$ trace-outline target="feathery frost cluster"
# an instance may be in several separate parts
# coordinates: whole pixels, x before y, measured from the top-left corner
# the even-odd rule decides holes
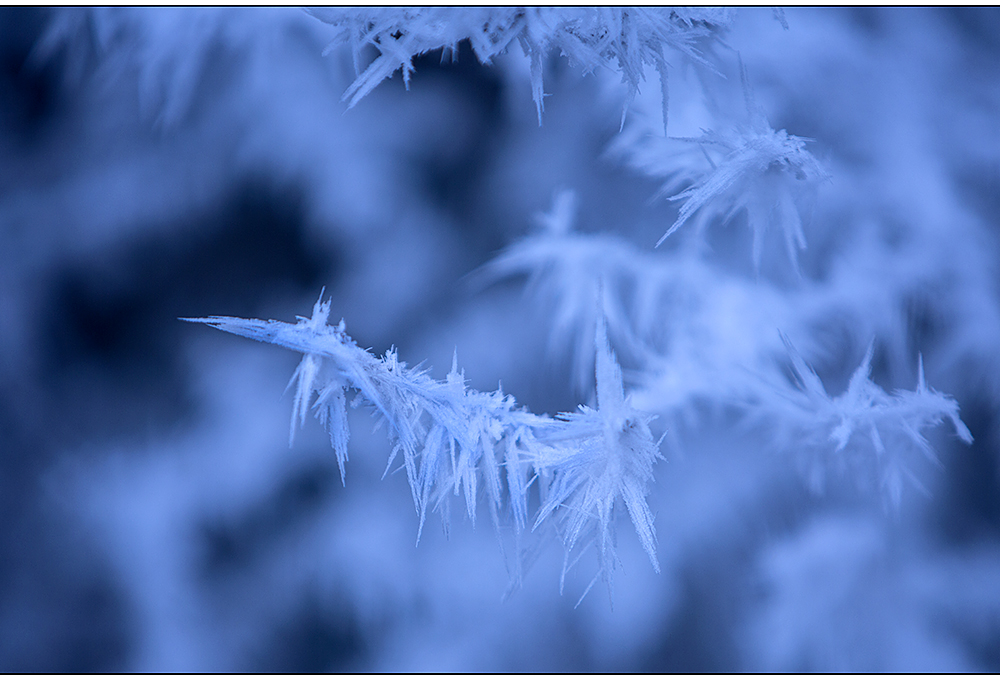
[[[707,131],[699,138],[687,140],[700,146],[711,168],[686,189],[670,197],[672,201],[683,201],[677,219],[658,242],[657,246],[701,210],[700,229],[712,222],[729,221],[739,210],[746,209],[748,224],[753,231],[753,262],[758,267],[760,263],[764,231],[773,222],[783,228],[789,259],[797,264],[797,251],[807,246],[795,198],[803,189],[789,186],[791,179],[812,189],[826,174],[814,156],[805,149],[806,139],[772,129],[763,111],[756,105],[746,70],[741,68],[741,77],[746,98],[748,123],[724,133]],[[663,193],[667,193],[691,172],[691,165],[671,168],[676,177],[664,187]],[[725,155],[716,165],[707,149],[720,151]],[[662,169],[655,166],[647,169],[656,173]]]
[[[529,488],[536,483],[541,504],[532,528],[547,522],[558,526],[568,556],[580,541],[598,546],[603,573],[609,578],[615,561],[614,518],[623,504],[654,567],[658,572],[652,516],[645,499],[659,452],[648,425],[650,417],[631,408],[625,398],[620,369],[608,344],[603,322],[597,325],[596,348],[597,409],[581,406],[579,412],[550,417],[533,415],[515,407],[515,399],[499,390],[487,394],[468,389],[455,361],[445,381],[436,381],[420,370],[408,368],[391,349],[381,360],[358,347],[346,333],[343,320],[333,328],[327,323],[331,303],[319,300],[308,319],[300,317],[298,324],[219,317],[187,319],[256,340],[276,344],[305,354],[292,379],[297,383],[292,420],[292,434],[312,406],[329,431],[343,482],[348,455],[347,390],[351,389],[387,423],[394,444],[386,473],[400,451],[422,529],[428,508],[439,510],[447,527],[451,496],[463,496],[470,519],[475,522],[480,487],[484,490],[495,525],[507,514],[518,533],[526,526]]]
[[[710,69],[711,65],[699,48],[701,43],[714,38],[732,23],[734,11],[721,8],[574,7],[483,7],[477,8],[423,7],[411,8],[311,9],[317,18],[341,30],[326,51],[345,41],[350,44],[359,75],[343,96],[351,107],[399,69],[408,87],[414,57],[438,49],[456,54],[459,42],[467,40],[481,63],[488,64],[516,42],[530,60],[532,95],[541,125],[544,106],[543,71],[550,53],[557,52],[588,72],[600,67],[617,68],[628,89],[625,107],[633,100],[645,78],[645,65],[654,66],[660,75],[664,116],[668,106],[667,73],[667,53],[673,52]],[[371,45],[379,51],[378,56],[360,73],[362,48]]]
[[[763,411],[762,416],[781,430],[777,440],[803,450],[802,462],[808,467],[808,480],[814,491],[821,492],[827,467],[833,467],[841,472],[848,470],[863,483],[873,481],[895,508],[900,506],[904,477],[920,490],[926,492],[919,480],[905,463],[906,457],[915,450],[934,463],[940,464],[922,431],[934,428],[946,419],[950,421],[958,437],[968,445],[973,441],[971,433],[959,417],[957,402],[926,385],[922,357],[919,361],[917,385],[915,391],[897,390],[891,396],[870,379],[874,344],[870,344],[859,367],[852,375],[845,391],[837,397],[830,397],[816,373],[804,360],[787,339],[783,337],[792,363],[794,386],[775,390],[775,397],[755,405]]]

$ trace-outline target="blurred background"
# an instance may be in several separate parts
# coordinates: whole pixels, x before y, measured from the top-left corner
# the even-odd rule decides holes
[[[573,381],[572,356],[550,349],[547,315],[517,280],[484,287],[468,276],[527,233],[561,188],[577,190],[580,232],[617,232],[648,251],[677,216],[677,203],[652,200],[663,183],[609,153],[619,133],[623,88],[611,70],[585,76],[556,54],[547,61],[544,125],[538,126],[525,59],[518,49],[487,67],[462,43],[455,60],[421,56],[407,92],[397,73],[349,111],[339,98],[356,76],[349,48],[335,47],[323,57],[333,29],[295,8],[0,8],[0,671],[11,672],[204,671],[618,671],[999,671],[1000,667],[1000,408],[998,230],[1000,199],[1000,9],[792,9],[784,29],[769,10],[741,9],[725,41],[742,56],[773,127],[810,138],[833,178],[819,198],[806,273],[821,284],[838,276],[823,264],[843,233],[871,228],[896,249],[935,286],[920,299],[892,280],[886,300],[906,314],[894,329],[911,371],[921,350],[931,385],[956,397],[975,444],[934,439],[943,463],[892,513],[847,485],[812,496],[788,461],[772,455],[767,434],[730,427],[737,417],[705,409],[674,429],[677,449],[658,465],[650,502],[656,516],[662,573],[655,574],[628,528],[623,533],[613,607],[599,587],[573,608],[593,574],[571,572],[560,595],[561,548],[545,550],[513,593],[493,528],[456,518],[447,537],[431,521],[417,546],[417,520],[403,475],[382,475],[390,446],[365,411],[353,411],[347,485],[342,487],[327,435],[311,421],[288,447],[291,395],[282,396],[298,356],[177,320],[214,314],[294,321],[325,291],[356,342],[380,354],[391,346],[443,379],[455,350],[472,388],[503,389],[536,413],[572,410],[590,397]],[[698,135],[697,86],[672,90],[670,134]],[[653,79],[628,115],[659,111],[659,87]],[[837,374],[842,389],[861,354],[851,354]],[[860,291],[855,312],[880,314]]]

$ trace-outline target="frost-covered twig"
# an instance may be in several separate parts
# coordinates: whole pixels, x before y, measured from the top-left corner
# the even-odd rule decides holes
[[[871,348],[842,396],[829,397],[817,376],[782,335],[798,381],[793,388],[770,376],[778,373],[768,358],[781,348],[774,328],[800,325],[806,309],[822,301],[809,287],[794,298],[760,281],[750,288],[746,281],[719,271],[688,250],[668,253],[645,252],[609,234],[582,234],[572,230],[576,195],[565,192],[556,195],[552,212],[538,217],[543,229],[511,247],[484,268],[484,275],[495,278],[527,274],[530,286],[552,302],[552,343],[572,350],[578,367],[585,365],[593,355],[579,338],[606,321],[615,338],[641,360],[635,403],[670,419],[702,402],[747,407],[748,414],[775,426],[780,447],[799,451],[817,491],[828,468],[861,468],[854,472],[867,475],[874,466],[877,483],[892,504],[899,504],[903,476],[920,485],[905,459],[914,450],[934,461],[934,454],[922,433],[948,419],[965,442],[972,438],[958,415],[958,403],[926,386],[921,361],[917,391],[888,394],[870,379]],[[601,297],[603,311],[599,321],[591,300]]]
[[[394,445],[386,471],[400,451],[422,528],[428,509],[438,510],[447,523],[449,497],[462,494],[470,517],[474,522],[480,487],[484,488],[493,521],[500,525],[502,508],[507,507],[516,533],[527,525],[530,484],[539,479],[540,504],[532,528],[554,524],[568,553],[580,544],[592,541],[599,549],[601,570],[607,577],[614,566],[614,517],[623,504],[654,567],[658,570],[652,515],[645,501],[658,449],[648,426],[651,416],[633,410],[624,394],[621,371],[609,347],[603,321],[597,325],[597,408],[580,407],[579,411],[553,417],[536,415],[516,407],[514,398],[499,391],[485,393],[467,388],[455,361],[445,381],[434,380],[424,371],[406,366],[392,349],[381,359],[358,347],[345,331],[343,320],[338,326],[327,325],[331,302],[317,301],[311,318],[299,318],[298,324],[227,317],[184,319],[260,341],[279,345],[305,354],[292,379],[297,385],[292,418],[293,429],[303,421],[310,405],[328,428],[343,478],[348,455],[347,390],[356,390],[359,400],[373,407],[388,424]]]
[[[401,70],[405,84],[409,82],[414,57],[439,48],[456,52],[460,42],[468,39],[480,63],[487,64],[516,41],[530,60],[533,97],[541,124],[543,108],[543,63],[550,52],[558,52],[587,72],[616,64],[628,89],[625,110],[639,89],[647,64],[655,67],[661,76],[664,116],[667,108],[667,50],[672,50],[711,69],[697,43],[718,35],[732,23],[733,11],[719,8],[571,7],[406,7],[400,8],[326,8],[310,10],[317,18],[340,29],[331,46],[345,41],[351,45],[358,77],[343,95],[351,107],[397,70]],[[380,55],[361,73],[361,51],[367,44],[376,48]]]
[[[792,365],[794,385],[774,385],[760,392],[761,401],[750,409],[776,426],[780,442],[785,442],[800,451],[804,458],[813,490],[821,491],[827,469],[850,470],[861,477],[860,481],[874,469],[877,483],[888,501],[896,508],[900,504],[904,475],[921,491],[922,486],[905,460],[916,452],[936,464],[937,457],[923,433],[947,420],[951,422],[958,437],[969,445],[973,440],[971,433],[959,416],[959,405],[954,399],[927,386],[921,356],[918,366],[918,378],[915,391],[897,390],[890,394],[871,380],[871,371],[874,343],[870,344],[861,363],[852,376],[845,392],[835,398],[829,395],[818,376],[783,335]]]

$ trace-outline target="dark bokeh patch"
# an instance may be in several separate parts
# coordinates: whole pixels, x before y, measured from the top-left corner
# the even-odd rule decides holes
[[[64,417],[59,426],[70,440],[100,431],[120,432],[174,424],[188,412],[187,378],[180,364],[181,334],[191,330],[177,318],[222,313],[247,316],[260,315],[267,302],[281,296],[318,291],[336,269],[332,253],[316,252],[304,239],[301,200],[294,193],[253,182],[240,186],[216,212],[196,218],[195,238],[153,237],[106,254],[101,260],[55,273],[45,307],[47,311],[40,334],[43,347],[42,377],[49,398]]]

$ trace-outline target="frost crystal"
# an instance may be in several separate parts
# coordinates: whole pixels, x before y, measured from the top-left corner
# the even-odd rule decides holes
[[[226,317],[186,319],[238,335],[292,349],[305,355],[291,381],[296,385],[291,428],[301,424],[310,405],[329,430],[343,480],[347,455],[346,391],[351,388],[388,423],[393,445],[386,471],[401,451],[420,525],[418,540],[429,508],[439,512],[447,525],[450,496],[464,496],[468,516],[475,521],[480,489],[484,489],[492,519],[499,529],[505,507],[517,534],[528,524],[528,487],[538,479],[542,503],[532,528],[555,523],[569,555],[580,543],[597,545],[602,572],[609,580],[615,561],[614,521],[616,509],[623,504],[654,567],[658,571],[652,515],[645,501],[654,463],[660,454],[648,426],[651,417],[631,409],[624,393],[621,371],[609,347],[603,319],[597,329],[597,409],[581,406],[579,412],[552,417],[535,415],[515,406],[514,398],[499,391],[484,393],[468,388],[455,360],[445,381],[436,381],[421,370],[407,367],[392,349],[381,359],[358,347],[346,333],[344,323],[328,326],[330,302],[316,301],[311,318],[299,317],[297,324]]]

